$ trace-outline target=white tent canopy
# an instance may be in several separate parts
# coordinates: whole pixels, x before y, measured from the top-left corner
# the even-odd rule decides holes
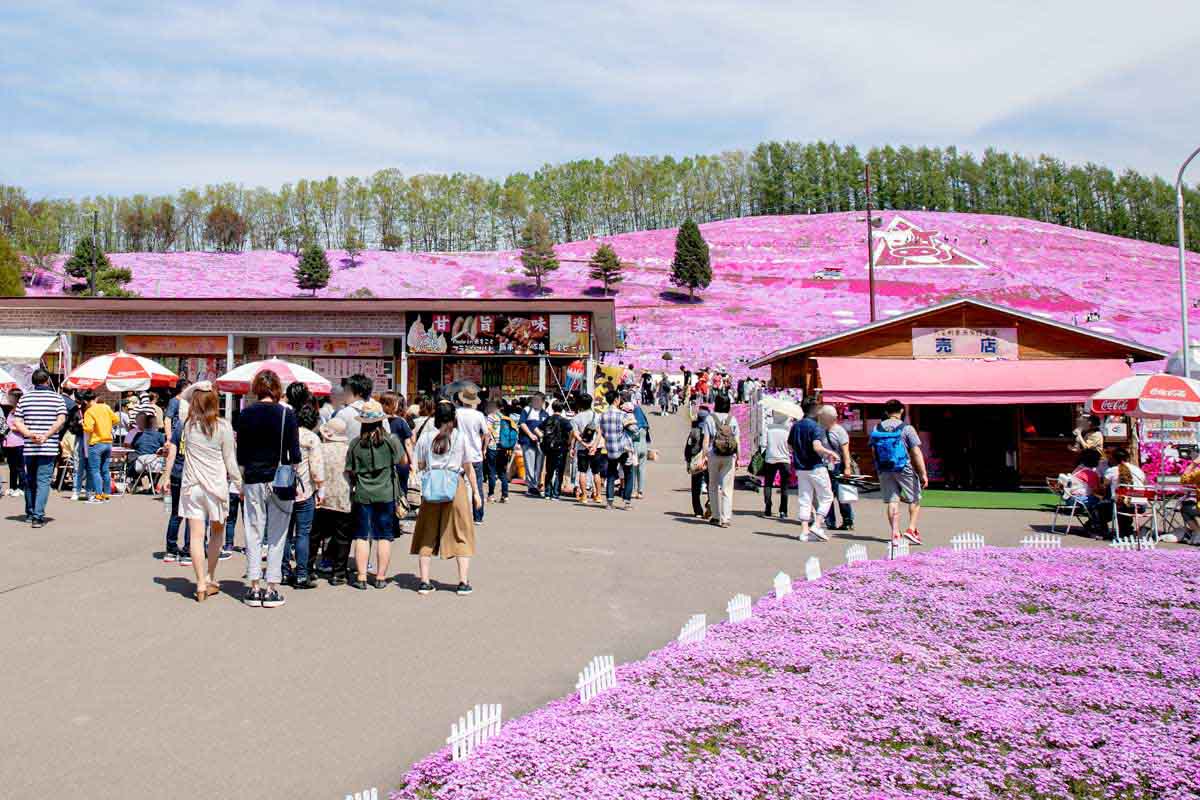
[[[14,364],[21,363],[36,364],[40,362],[44,354],[48,352],[57,352],[61,350],[61,337],[57,334],[33,333],[29,334],[0,334],[0,363],[7,363]]]

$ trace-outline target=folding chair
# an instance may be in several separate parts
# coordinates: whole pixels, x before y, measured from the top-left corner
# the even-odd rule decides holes
[[[1087,506],[1079,496],[1070,495],[1069,482],[1066,487],[1057,478],[1047,478],[1047,487],[1057,495],[1057,499],[1050,531],[1054,533],[1060,533],[1069,534],[1075,521],[1079,521],[1082,527],[1086,528],[1091,519]],[[1067,523],[1065,529],[1060,531],[1057,526],[1057,521],[1060,515],[1067,518]]]
[[[141,457],[135,456],[129,463],[129,467],[135,474],[129,490],[131,494],[136,494],[140,489],[143,483],[148,481],[147,491],[154,495],[165,463],[166,451],[165,447],[159,449],[154,455],[154,459],[147,460],[148,466],[144,472],[137,472],[137,466]]]
[[[1130,485],[1117,485],[1113,516],[1113,534],[1115,539],[1121,539],[1119,519],[1124,516],[1130,520],[1132,537],[1136,539],[1157,542],[1159,538],[1158,497],[1155,489]],[[1151,531],[1149,536],[1144,535],[1148,523]]]

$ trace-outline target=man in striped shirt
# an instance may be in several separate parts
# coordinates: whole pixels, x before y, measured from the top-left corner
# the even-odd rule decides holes
[[[49,495],[55,461],[58,456],[60,432],[66,422],[66,407],[63,398],[50,387],[50,376],[46,370],[39,368],[31,376],[32,390],[21,397],[12,415],[14,429],[25,438],[24,459],[26,478],[25,505],[26,518],[35,529],[45,525],[45,507]]]

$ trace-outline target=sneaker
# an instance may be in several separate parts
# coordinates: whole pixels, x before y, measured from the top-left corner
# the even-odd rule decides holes
[[[84,499],[79,493],[72,493],[69,500],[76,502],[80,501]]]
[[[31,528],[41,528],[45,526],[45,520],[40,518],[34,518],[31,523]]]
[[[606,504],[606,510],[610,511],[614,510],[615,506],[613,502],[609,500]]]
[[[365,581],[358,579],[356,575],[355,577],[349,578],[348,582],[351,587],[356,589],[363,590],[367,589],[367,585]]]
[[[470,595],[473,591],[473,590],[470,584],[465,582],[459,582],[456,592],[459,596],[463,596]]]
[[[283,595],[277,589],[267,591],[261,593],[261,606],[265,608],[276,608],[284,605],[286,601]]]
[[[503,504],[508,502],[508,497],[509,496],[505,495],[500,498],[499,502]]]
[[[829,536],[824,528],[814,526],[809,529],[811,534],[821,541],[829,541]]]
[[[232,550],[222,548],[219,554],[219,560],[223,561],[232,558],[233,554]]]
[[[435,588],[430,582],[421,582],[415,591],[419,594],[426,595],[435,592]]]
[[[175,563],[178,561],[179,557],[178,553],[167,552],[163,555],[162,559],[164,563]]]
[[[242,599],[244,604],[253,607],[259,607],[263,606],[263,590],[251,587],[247,587]]]
[[[388,579],[376,577],[373,580],[371,584],[375,589],[384,589],[388,588],[390,584]]]
[[[339,573],[330,575],[329,580],[329,584],[332,586],[340,586],[345,585],[346,579],[344,575]]]
[[[781,520],[785,520],[785,522],[788,518],[787,512],[782,511],[778,513],[778,518]]]
[[[919,532],[915,529],[910,528],[903,533],[904,537],[908,539],[912,544],[921,545],[922,543]]]
[[[100,494],[99,497],[99,501],[103,503],[108,503],[111,499],[110,495],[106,494]]]
[[[191,556],[187,554],[181,554],[179,558],[177,563],[181,566],[192,566],[193,562]]]
[[[88,497],[84,502],[87,504],[100,504],[104,502],[99,496]]]
[[[303,590],[315,588],[317,584],[315,578],[297,576],[292,585],[294,589]]]

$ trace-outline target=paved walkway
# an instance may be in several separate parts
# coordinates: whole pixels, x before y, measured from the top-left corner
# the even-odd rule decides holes
[[[476,702],[503,702],[506,720],[572,691],[576,674],[593,655],[612,652],[620,662],[637,659],[670,641],[690,614],[701,611],[718,620],[733,593],[765,594],[780,568],[798,576],[808,555],[818,555],[826,569],[840,563],[849,541],[865,542],[873,559],[885,555],[882,514],[876,501],[859,503],[859,529],[825,544],[796,542],[792,523],[760,519],[760,495],[738,491],[734,527],[724,531],[692,519],[681,455],[685,421],[651,417],[664,460],[650,464],[651,495],[630,513],[515,497],[513,503],[489,506],[472,572],[475,595],[464,599],[443,591],[423,598],[412,592],[412,558],[395,559],[396,587],[364,592],[322,584],[316,591],[287,593],[288,605],[279,609],[250,609],[239,604],[241,558],[221,564],[223,594],[199,606],[189,598],[192,570],[158,562],[165,519],[160,503],[139,495],[92,507],[53,498],[47,512],[54,522],[37,532],[14,520],[22,510],[20,498],[0,499],[0,532],[7,555],[0,563],[0,617],[3,621],[4,658],[0,676],[0,794],[15,798],[78,796],[89,800],[176,797],[339,798],[354,788],[395,785],[409,763],[444,744],[451,721]],[[921,528],[930,546],[942,545],[956,531],[977,530],[995,544],[1013,544],[1035,524],[1049,523],[1041,512],[928,510]],[[453,563],[436,563],[434,577],[453,584]]]

